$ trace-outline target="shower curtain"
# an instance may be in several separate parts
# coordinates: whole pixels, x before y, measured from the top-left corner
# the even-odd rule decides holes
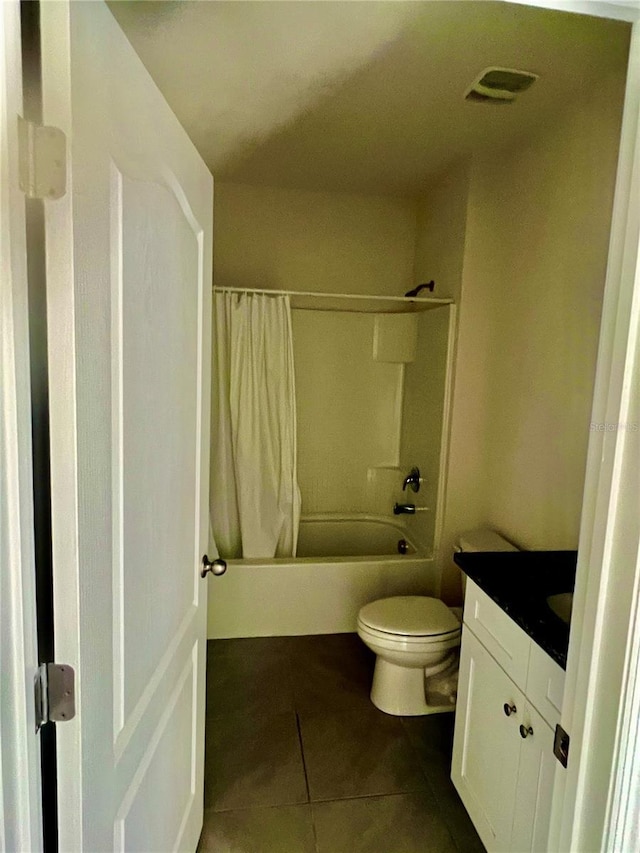
[[[214,292],[214,348],[211,489],[211,521],[218,550],[223,557],[263,558],[295,556],[299,529],[300,501],[296,465],[296,419],[290,297],[259,294]]]

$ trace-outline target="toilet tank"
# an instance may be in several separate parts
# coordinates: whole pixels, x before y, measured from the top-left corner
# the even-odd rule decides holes
[[[486,528],[484,529],[477,529],[463,533],[458,537],[457,550],[464,552],[512,552],[520,550],[496,532]]]

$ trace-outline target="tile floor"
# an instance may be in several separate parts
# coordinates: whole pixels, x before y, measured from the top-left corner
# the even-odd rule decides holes
[[[198,853],[457,853],[483,853],[484,849],[450,781],[449,776],[453,714],[398,719],[378,711],[368,700],[374,657],[355,634],[208,641],[205,786],[205,820]]]

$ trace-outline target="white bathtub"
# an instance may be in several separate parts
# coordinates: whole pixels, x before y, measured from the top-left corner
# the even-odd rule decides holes
[[[385,517],[318,515],[302,518],[299,539],[298,556],[294,558],[265,560],[229,560],[226,574],[209,580],[209,610],[208,637],[213,638],[295,635],[355,631],[358,610],[365,604],[378,598],[403,594],[438,595],[433,559],[419,553],[400,524]],[[399,540],[407,541],[408,552],[402,555],[398,550]]]
[[[317,515],[301,518],[297,552],[297,558],[325,558],[363,556],[394,556],[401,553],[397,544],[402,541],[407,544],[407,553],[416,554],[416,549],[407,537],[407,533],[400,524],[393,524],[387,519],[368,516],[357,516],[349,517],[330,515]]]

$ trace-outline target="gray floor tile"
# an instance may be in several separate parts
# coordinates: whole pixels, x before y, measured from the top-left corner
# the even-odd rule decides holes
[[[389,794],[429,789],[418,760],[398,718],[386,715],[372,707],[371,709],[352,711],[330,711],[302,716],[300,721],[305,763],[311,801]]]
[[[316,853],[311,810],[310,805],[267,807],[225,812],[206,811],[198,853]]]
[[[221,656],[232,654],[249,654],[262,657],[267,657],[284,653],[288,654],[291,637],[250,637],[248,638],[216,639],[207,641],[208,655]]]
[[[354,633],[337,635],[209,641],[208,650],[208,704],[205,785],[205,829],[199,849],[202,853],[232,851],[243,853],[305,853],[315,851],[309,797],[293,708],[297,709],[304,742],[304,757],[318,835],[319,853],[355,853],[360,850],[378,853],[403,853],[456,850],[460,853],[483,853],[483,847],[449,778],[453,714],[408,718],[389,717],[372,706],[369,696],[375,658]]]
[[[292,664],[294,698],[296,710],[301,713],[329,710],[354,709],[368,706],[375,661],[375,657],[355,633],[290,638],[290,653]]]
[[[455,793],[450,777],[454,719],[454,714],[444,713],[417,717],[402,718],[402,725],[415,751],[423,770],[432,788],[437,787],[441,790],[447,789]]]
[[[422,716],[402,718],[402,724],[412,744],[421,757],[427,762],[431,757],[438,759],[444,757],[448,762],[451,758],[455,717],[454,713],[442,713]]]
[[[248,639],[209,641],[207,661],[207,717],[216,716],[236,711],[253,712],[257,714],[294,711],[290,662],[285,638],[250,638]]]
[[[417,751],[423,770],[436,801],[439,813],[449,830],[460,853],[484,853],[484,848],[464,806],[450,778],[451,762],[451,753],[446,748],[446,741],[425,737],[425,733],[430,728],[423,723],[408,723],[405,719],[402,724],[411,731],[410,737]],[[430,735],[437,731],[437,725],[432,725]],[[437,715],[444,718],[452,715]],[[423,721],[429,718],[419,718]]]
[[[312,806],[316,831],[317,853],[455,853],[455,847],[446,826],[433,809],[431,800],[424,792],[418,793],[320,803]]]
[[[217,811],[258,806],[271,806],[303,803],[308,801],[304,769],[295,715],[290,712],[263,716],[253,713],[236,713],[209,718],[206,734],[205,773],[205,806]]]

